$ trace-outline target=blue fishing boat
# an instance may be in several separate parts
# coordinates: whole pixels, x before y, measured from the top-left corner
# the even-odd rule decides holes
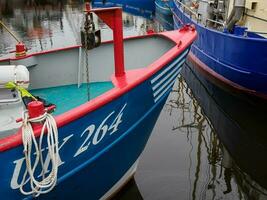
[[[135,173],[139,157],[145,146],[160,112],[185,61],[191,45],[197,36],[194,27],[186,26],[179,30],[128,38],[123,40],[122,27],[122,8],[114,8],[92,9],[87,5],[85,12],[85,20],[81,35],[81,45],[67,47],[34,53],[27,53],[25,46],[21,43],[17,44],[15,55],[0,59],[0,167],[0,195],[2,200],[17,199],[31,199],[35,197],[42,199],[76,199],[78,194],[90,199],[107,199],[125,184]],[[101,42],[100,32],[95,27],[92,12],[101,18],[113,31],[113,41]]]
[[[155,5],[156,11],[165,15],[172,15],[171,9],[172,5],[172,0],[155,0]]]
[[[198,32],[198,38],[192,47],[189,57],[211,75],[230,86],[247,93],[259,96],[263,98],[267,98],[267,88],[265,87],[267,83],[267,43],[266,34],[263,29],[267,24],[265,19],[266,13],[261,15],[261,8],[266,8],[266,2],[252,1],[239,0],[234,3],[232,0],[226,1],[201,1],[195,2],[188,0],[175,0],[173,9],[175,28],[179,27],[183,24],[190,23],[194,24]]]

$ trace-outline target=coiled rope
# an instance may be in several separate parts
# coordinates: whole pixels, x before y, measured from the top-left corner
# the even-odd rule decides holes
[[[58,145],[58,133],[57,126],[55,120],[52,115],[46,112],[39,117],[29,119],[27,110],[23,114],[22,137],[26,164],[26,168],[20,186],[20,190],[22,194],[27,195],[31,195],[38,196],[42,194],[50,192],[55,186],[57,181],[58,163],[59,150]],[[49,174],[45,175],[47,172],[45,168],[44,163],[42,152],[42,142],[45,131],[47,131],[47,145],[48,153],[47,153],[51,160],[51,170]],[[43,122],[43,126],[41,132],[40,138],[38,143],[35,137],[33,129],[30,123],[40,123]],[[24,188],[27,184],[30,180],[30,190],[25,192]],[[40,171],[40,167],[37,166],[41,166],[41,172],[42,178],[38,178]],[[32,154],[32,147],[33,145],[36,152]],[[32,161],[34,163],[32,166]]]

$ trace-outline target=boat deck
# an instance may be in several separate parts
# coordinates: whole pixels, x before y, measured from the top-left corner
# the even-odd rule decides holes
[[[34,96],[38,96],[44,99],[48,102],[56,105],[56,109],[54,113],[55,115],[59,115],[88,101],[87,89],[87,85],[83,84],[78,88],[77,84],[72,84],[74,85],[70,85],[55,87],[39,89],[35,89],[30,91]],[[114,87],[112,83],[113,82],[95,82],[89,84],[90,86],[90,99],[92,99],[100,95],[113,88]]]

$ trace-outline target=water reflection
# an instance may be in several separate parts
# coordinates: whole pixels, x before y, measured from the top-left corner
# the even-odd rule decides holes
[[[222,166],[225,167],[225,162],[230,171],[224,179],[235,180],[241,196],[251,199],[267,198],[267,192],[263,187],[267,188],[267,171],[266,173],[267,161],[266,157],[267,149],[267,138],[264,124],[266,124],[267,120],[265,116],[267,106],[265,102],[259,99],[250,97],[243,94],[237,94],[233,91],[227,90],[209,81],[200,72],[198,66],[188,62],[190,68],[187,64],[183,71],[183,75],[190,88],[192,89],[194,96],[202,107],[203,111],[210,120],[224,147],[222,153]],[[231,191],[229,182],[227,191]]]
[[[78,44],[80,40],[80,28],[83,23],[83,1],[51,0],[0,0],[0,18],[26,45],[30,52],[35,52],[43,50],[47,50],[53,48],[59,48]],[[154,2],[151,0],[147,0],[141,4],[137,4],[130,1],[121,2],[120,4],[112,4],[115,6],[120,6],[125,8],[126,13],[123,14],[124,32],[125,37],[130,36],[147,34],[149,31],[156,32],[164,30],[158,23],[154,23],[153,19],[154,7]],[[2,57],[8,54],[14,50],[16,42],[1,26],[0,29],[0,56]],[[99,20],[95,18],[96,27],[102,28],[102,37],[103,41],[112,39],[111,30]],[[93,6],[98,7],[105,6],[111,2],[108,1],[96,0],[92,2]],[[103,4],[104,1],[107,4]]]
[[[153,19],[153,17],[155,10],[154,1],[152,0],[143,0],[138,3],[138,0],[137,1],[127,0],[92,0],[92,6],[95,7],[122,7],[124,11],[130,13],[135,16],[141,16],[147,19]]]
[[[266,124],[266,104],[258,99],[252,99],[244,95],[237,94],[220,87],[210,81],[198,71],[198,67],[189,62],[190,66],[185,65],[181,76],[174,87],[172,92],[155,128],[151,139],[143,155],[136,177],[136,181],[140,191],[144,199],[241,199],[267,199],[267,190],[265,189],[267,185],[267,173],[266,169],[267,165],[267,143],[264,124]]]
[[[134,179],[131,179],[116,195],[112,198],[110,199],[115,200],[143,200],[143,198],[140,192]]]
[[[37,51],[50,49],[56,47],[61,47],[76,44],[78,39],[77,34],[80,28],[73,25],[80,24],[81,10],[81,3],[78,2],[74,4],[66,4],[67,1],[61,0],[50,1],[46,0],[39,1],[35,0],[0,0],[0,15],[5,24],[22,40],[31,51]],[[0,26],[1,31],[0,44],[0,56],[8,53],[14,49],[16,41]],[[64,38],[67,34],[69,39]]]
[[[165,30],[173,30],[174,24],[172,15],[167,15],[163,13],[162,13],[157,9],[156,8],[155,15],[155,19],[162,25]]]
[[[195,90],[199,90],[199,88],[189,88],[185,81],[196,77],[189,77],[188,73],[185,77],[186,78],[180,77],[177,86],[173,91],[172,97],[168,103],[168,110],[170,114],[179,110],[180,114],[180,119],[177,120],[178,125],[174,126],[172,130],[179,134],[184,133],[187,139],[187,144],[190,149],[188,152],[189,163],[188,164],[188,173],[187,175],[189,187],[188,194],[188,199],[210,199],[225,198],[226,193],[231,198],[237,198],[238,188],[235,184],[232,189],[231,182],[232,176],[231,159],[221,143],[210,121],[204,113],[204,108],[201,107],[199,103],[194,97]],[[199,82],[197,85],[201,86]],[[231,195],[232,190],[234,191]]]
[[[126,0],[122,1],[114,0],[105,0],[107,1],[99,0],[93,0],[92,2],[92,6],[96,8],[115,7],[122,7],[124,11],[123,15],[124,35],[125,37],[129,36],[138,35],[142,35],[153,32],[160,32],[164,30],[164,26],[162,26],[162,24],[155,21],[154,18],[155,9],[154,5],[154,1],[150,0],[143,0],[139,5],[137,1]],[[137,16],[141,16],[141,18],[139,17]]]

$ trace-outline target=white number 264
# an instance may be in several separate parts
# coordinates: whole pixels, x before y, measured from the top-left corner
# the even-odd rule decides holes
[[[96,130],[96,126],[93,124],[92,124],[89,126],[82,132],[81,137],[82,137],[87,134],[87,135],[84,141],[80,147],[76,152],[74,156],[75,157],[86,151],[91,144],[96,145],[105,137],[108,131],[110,131],[109,135],[111,135],[117,131],[118,129],[119,124],[122,122],[123,111],[125,108],[127,104],[124,104],[124,105],[110,126],[106,124],[107,120],[115,113],[115,111],[111,112],[101,123]]]

